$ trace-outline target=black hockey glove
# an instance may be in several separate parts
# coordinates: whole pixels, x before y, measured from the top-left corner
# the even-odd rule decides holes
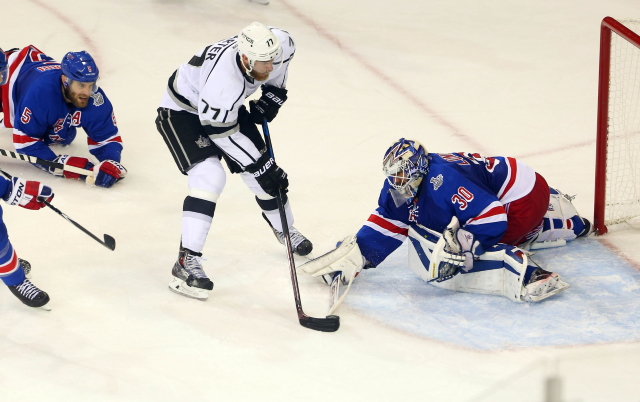
[[[246,171],[253,174],[261,187],[268,195],[276,197],[279,188],[283,194],[286,193],[289,184],[286,172],[284,172],[266,152],[255,163],[246,167]]]
[[[284,88],[280,88],[269,85],[262,85],[262,96],[256,101],[250,102],[250,115],[253,122],[257,124],[262,124],[264,118],[266,118],[269,123],[275,118],[278,113],[279,109],[287,99],[287,90]]]

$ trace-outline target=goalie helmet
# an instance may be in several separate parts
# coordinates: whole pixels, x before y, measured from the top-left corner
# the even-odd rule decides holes
[[[278,39],[268,27],[261,23],[257,22],[253,23],[242,29],[238,36],[237,42],[238,44],[238,50],[240,55],[244,55],[249,59],[248,73],[252,71],[254,67],[255,61],[266,61],[275,60],[281,52],[281,46]]]
[[[426,149],[418,141],[403,138],[393,143],[385,153],[383,161],[383,171],[389,183],[392,187],[401,197],[408,198],[412,198],[416,196],[418,188],[424,175],[428,173],[429,167]]]
[[[7,83],[8,79],[8,64],[6,56],[3,50],[1,48],[0,51],[0,85],[3,85]]]
[[[61,63],[61,68],[64,75],[70,80],[86,83],[90,82],[94,83],[92,89],[92,93],[96,92],[98,88],[99,70],[92,56],[87,51],[81,51],[79,52],[68,52],[64,57]],[[71,82],[65,82],[66,88]]]

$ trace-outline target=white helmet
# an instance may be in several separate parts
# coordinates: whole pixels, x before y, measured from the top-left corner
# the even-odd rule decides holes
[[[253,22],[248,26],[242,29],[238,36],[237,42],[238,44],[238,50],[240,55],[244,55],[249,59],[248,73],[252,71],[254,66],[255,61],[267,61],[274,60],[281,53],[281,46],[278,39],[268,27],[261,23],[257,22]]]

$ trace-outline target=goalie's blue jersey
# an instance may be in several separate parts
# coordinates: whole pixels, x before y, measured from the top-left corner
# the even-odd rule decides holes
[[[494,245],[501,239],[507,228],[507,214],[504,206],[529,194],[533,188],[536,180],[536,173],[532,168],[513,158],[505,157],[483,157],[479,154],[461,153],[441,154],[429,153],[428,157],[429,163],[429,171],[420,184],[417,197],[397,207],[391,193],[392,188],[386,179],[380,195],[377,208],[357,234],[357,241],[363,256],[375,267],[404,242],[410,225],[418,224],[442,233],[455,215],[459,220],[460,225],[473,234],[485,250]]]
[[[76,138],[76,128],[82,127],[88,136],[89,151],[100,161],[107,160],[121,161],[122,145],[111,103],[101,88],[91,96],[86,107],[78,108],[66,102],[63,96],[61,78],[62,72],[59,64],[32,45],[18,51],[8,52],[9,72],[9,82],[2,87],[2,106],[4,114],[4,126],[13,129],[13,141],[17,152],[53,161],[57,155],[48,147],[53,144],[68,145]]]

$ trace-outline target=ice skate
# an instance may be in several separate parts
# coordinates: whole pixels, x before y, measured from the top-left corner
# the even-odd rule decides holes
[[[568,284],[562,281],[560,276],[556,273],[546,271],[538,267],[532,274],[528,284],[524,286],[522,294],[523,300],[529,302],[538,302],[570,287]]]
[[[296,254],[300,256],[306,256],[312,251],[313,247],[312,243],[293,226],[289,228],[289,232],[291,241],[292,251]],[[276,237],[281,244],[285,244],[284,234],[274,228],[272,229]]]
[[[32,277],[30,273],[31,271],[31,264],[27,261],[20,258],[18,258],[19,263],[22,267],[24,271],[26,278],[31,279]]]
[[[26,278],[21,284],[13,286],[7,286],[10,290],[21,302],[30,307],[38,308],[42,308],[46,310],[51,310],[47,305],[50,299],[47,293],[41,290],[34,285]]]
[[[172,271],[173,279],[169,285],[169,289],[174,292],[185,296],[200,300],[207,300],[209,296],[209,291],[213,289],[213,283],[206,275],[201,264],[202,253],[197,253],[185,248],[180,251],[178,259],[174,265]]]
[[[577,237],[585,237],[592,233],[593,230],[591,222],[585,218],[583,218],[581,217],[585,227],[583,231],[579,234],[578,233]]]

